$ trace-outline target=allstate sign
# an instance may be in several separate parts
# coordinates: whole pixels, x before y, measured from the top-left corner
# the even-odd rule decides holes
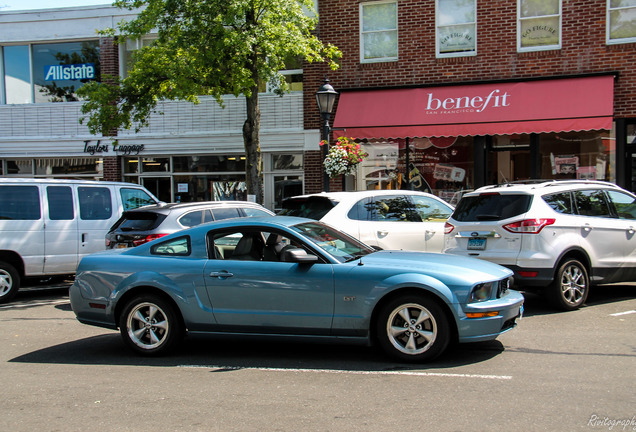
[[[86,63],[84,64],[58,65],[50,65],[44,66],[44,71],[45,81],[62,80],[72,80],[95,79],[95,67],[94,63]]]

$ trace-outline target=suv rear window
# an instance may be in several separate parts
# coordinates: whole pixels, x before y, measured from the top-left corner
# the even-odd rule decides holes
[[[302,217],[319,220],[329,212],[332,208],[336,206],[338,202],[329,199],[325,197],[307,197],[303,198],[293,198],[283,201],[283,209],[278,215]]]
[[[117,228],[121,229],[123,231],[136,231],[140,230],[145,231],[155,229],[164,220],[166,216],[155,212],[124,212],[124,213],[118,222],[109,230],[112,231]]]
[[[532,195],[522,194],[483,194],[472,196],[465,196],[461,199],[452,216],[453,220],[465,222],[486,221],[497,221],[507,219],[524,213],[529,210],[532,199]]]

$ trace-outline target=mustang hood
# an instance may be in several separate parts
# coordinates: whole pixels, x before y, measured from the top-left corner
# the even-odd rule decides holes
[[[513,272],[503,266],[479,259],[445,254],[402,251],[379,251],[361,258],[362,263],[377,266],[385,266],[401,270],[410,269],[418,273],[423,273],[444,280],[452,278],[488,281],[493,280],[493,276],[501,279],[512,276]]]

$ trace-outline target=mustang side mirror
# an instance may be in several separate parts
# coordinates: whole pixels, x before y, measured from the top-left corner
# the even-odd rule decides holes
[[[282,251],[281,261],[287,262],[306,263],[314,263],[318,262],[318,257],[312,254],[308,254],[304,249],[300,248],[291,248]]]

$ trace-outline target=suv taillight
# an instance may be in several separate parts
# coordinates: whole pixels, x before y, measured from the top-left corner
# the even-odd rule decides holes
[[[542,229],[546,226],[554,224],[556,220],[552,218],[548,218],[546,219],[529,219],[516,222],[504,225],[503,228],[508,231],[514,233],[523,233],[536,234],[540,233]]]
[[[145,243],[149,242],[164,236],[168,235],[167,233],[165,234],[151,234],[146,236],[146,237],[139,239],[133,241],[133,246],[138,246]]]
[[[453,225],[447,222],[446,221],[444,228],[444,234],[449,234],[453,231],[454,227]]]

